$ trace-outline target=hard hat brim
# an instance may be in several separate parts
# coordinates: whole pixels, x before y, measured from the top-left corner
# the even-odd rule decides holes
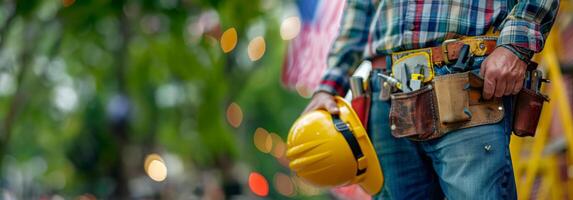
[[[363,140],[359,139],[359,143],[367,159],[368,165],[369,167],[366,172],[365,177],[363,182],[359,183],[365,191],[371,195],[378,193],[381,189],[384,181],[383,174],[375,151],[367,135]]]
[[[336,97],[336,101],[341,113],[341,118],[343,121],[350,122],[353,129],[353,133],[356,138],[363,153],[367,160],[367,165],[368,167],[365,174],[361,175],[361,179],[358,183],[368,194],[373,195],[379,192],[381,189],[384,181],[383,174],[376,152],[373,146],[371,141],[368,136],[365,129],[361,123],[357,115],[349,104],[345,100],[340,97]],[[353,116],[351,117],[344,117],[346,116]],[[343,114],[345,113],[349,115]]]

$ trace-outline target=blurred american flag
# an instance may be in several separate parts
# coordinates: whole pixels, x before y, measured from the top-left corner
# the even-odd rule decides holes
[[[318,85],[321,77],[326,67],[326,62],[330,47],[337,35],[340,22],[345,2],[342,0],[332,0],[328,1],[322,0],[296,0],[302,20],[301,30],[298,36],[290,41],[286,56],[283,64],[282,77],[282,84],[288,88],[295,89],[303,96],[309,97]]]

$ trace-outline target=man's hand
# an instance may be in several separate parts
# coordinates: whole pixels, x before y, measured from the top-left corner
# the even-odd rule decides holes
[[[527,70],[527,64],[521,60],[511,51],[503,47],[497,47],[482,63],[480,72],[484,79],[483,95],[484,99],[489,99],[493,96],[497,97],[501,97],[505,95],[516,94],[522,89],[526,68]]]
[[[334,114],[338,114],[339,110],[334,99],[334,96],[328,93],[324,92],[318,92],[312,97],[311,101],[308,105],[303,112],[303,114],[308,112],[311,111],[319,109],[326,109],[329,113]]]

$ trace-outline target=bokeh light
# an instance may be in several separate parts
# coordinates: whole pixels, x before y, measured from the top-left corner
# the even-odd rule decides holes
[[[162,158],[157,154],[151,154],[146,157],[144,164],[144,167],[145,171],[151,179],[155,181],[160,182],[166,179],[167,175],[167,168]]]
[[[257,149],[264,153],[268,153],[271,151],[273,140],[272,142],[272,138],[268,132],[268,131],[263,128],[257,128],[253,137],[253,141]]]
[[[320,189],[306,182],[300,178],[296,177],[293,177],[293,180],[298,189],[297,191],[298,191],[302,194],[308,196],[314,196],[320,194]]]
[[[150,164],[148,170],[148,174],[150,178],[158,182],[164,181],[167,175],[167,169],[165,165],[162,161],[157,160],[153,160]]]
[[[74,4],[75,2],[75,0],[62,0],[63,5],[64,7],[68,7]]]
[[[248,55],[251,61],[256,61],[260,59],[264,55],[266,48],[266,46],[264,38],[259,36],[251,40],[248,46]]]
[[[285,19],[281,24],[280,31],[281,38],[284,40],[290,40],[295,38],[299,33],[301,29],[301,22],[299,17],[293,16],[295,17],[290,17]]]
[[[286,158],[288,157],[284,156],[277,159],[277,160],[279,163],[280,164],[286,168],[289,168],[289,165],[290,161]]]
[[[84,194],[80,196],[79,196],[75,199],[80,200],[97,200],[97,199],[93,194],[87,193],[85,194]]]
[[[232,127],[237,128],[241,125],[243,118],[243,113],[240,107],[237,103],[233,102],[234,103],[231,103],[227,109],[226,116],[227,114],[227,120]]]
[[[285,196],[289,197],[293,196],[295,192],[295,188],[293,183],[289,176],[283,173],[278,172],[278,173],[275,174],[274,179],[274,185],[278,193],[279,193]]]
[[[144,162],[144,169],[147,174],[147,172],[148,168],[151,162],[151,161],[156,160],[164,160],[157,154],[154,153],[147,155]]]
[[[274,157],[279,158],[283,157],[285,153],[286,149],[286,146],[282,139],[279,135],[275,133],[271,133],[272,143],[272,151],[271,153]]]
[[[249,185],[249,187],[252,192],[257,195],[263,197],[267,196],[269,191],[269,186],[267,181],[266,178],[259,173],[255,172],[251,172],[249,176],[249,181],[248,179]]]
[[[272,152],[272,155],[277,158],[280,158],[284,156],[285,155],[286,147],[285,143],[283,142],[279,143],[274,144]]]
[[[229,28],[223,33],[220,40],[220,44],[223,51],[223,52],[227,53],[231,51],[236,47],[237,41],[237,33],[235,28]]]

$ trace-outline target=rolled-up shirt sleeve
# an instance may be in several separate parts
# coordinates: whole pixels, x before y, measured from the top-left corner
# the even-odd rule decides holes
[[[559,4],[559,0],[524,0],[518,2],[513,8],[502,24],[500,36],[498,39],[498,46],[508,44],[528,49],[536,53],[540,52],[542,50],[548,35],[557,15]]]
[[[334,95],[344,96],[349,87],[349,77],[360,63],[362,60],[363,52],[368,41],[369,29],[375,10],[375,0],[347,0],[342,19],[339,34],[334,42],[328,57],[327,63],[328,67],[323,76],[317,91],[321,91],[330,93]]]

